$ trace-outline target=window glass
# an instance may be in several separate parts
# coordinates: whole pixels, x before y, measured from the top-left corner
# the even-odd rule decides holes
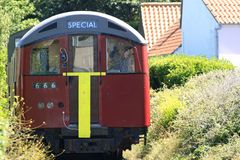
[[[41,42],[35,45],[31,53],[31,74],[56,74],[60,72],[59,65],[59,44],[58,40],[50,40],[42,42]]]
[[[107,72],[110,73],[131,73],[135,72],[135,68],[134,53],[133,47],[131,43],[125,40],[118,39],[114,38],[107,38],[107,43],[106,41],[107,49],[106,57],[107,67]]]
[[[94,71],[94,37],[90,35],[82,35],[80,36],[76,36],[72,37],[72,44],[74,48],[74,52],[73,67],[73,71],[78,72],[90,72]]]

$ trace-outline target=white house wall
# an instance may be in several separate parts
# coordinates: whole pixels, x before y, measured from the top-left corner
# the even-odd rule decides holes
[[[240,25],[223,25],[219,31],[218,30],[219,50],[219,58],[222,59],[226,59],[232,62],[234,65],[239,66],[240,66]]]
[[[183,0],[182,19],[182,30],[183,34],[182,39],[182,52],[189,55],[204,55],[208,57],[217,57],[217,39],[216,41],[217,33],[216,28],[220,27],[208,9],[205,5],[202,0]]]

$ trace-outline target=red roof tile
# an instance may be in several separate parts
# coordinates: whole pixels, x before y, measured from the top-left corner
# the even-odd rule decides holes
[[[203,1],[206,5],[217,21],[222,24],[240,24],[240,0],[203,0]]]
[[[175,39],[177,39],[177,41],[181,40],[181,35],[180,31],[179,24],[181,13],[180,14],[181,7],[181,3],[156,3],[151,2],[147,3],[142,3],[141,6],[141,12],[143,28],[145,37],[148,42],[149,55],[153,55],[159,53],[169,54],[170,52],[168,51],[174,51],[179,45],[179,43],[175,44]],[[173,31],[172,27],[173,28],[179,28],[175,31]],[[163,46],[163,45],[167,45],[168,46]],[[162,49],[161,51],[158,49]]]
[[[182,35],[180,28],[180,22],[178,21],[171,27],[170,27],[169,31],[162,36],[153,46],[149,51],[149,56],[154,56],[159,55],[170,54],[172,53],[181,45],[182,41],[181,37]]]

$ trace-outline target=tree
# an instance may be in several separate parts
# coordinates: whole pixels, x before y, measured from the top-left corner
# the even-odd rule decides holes
[[[28,1],[30,0],[0,0],[0,15],[1,13],[0,20],[0,46],[6,46],[8,38],[10,34],[21,30],[29,27],[37,23],[38,23],[38,21],[35,17],[35,19],[30,19],[26,18],[28,15],[33,13],[35,9],[33,4]]]
[[[42,0],[32,0],[36,8],[36,12],[31,16],[40,20],[43,20],[51,16],[61,13],[71,11],[96,11],[105,13],[116,17],[128,23],[134,27],[136,28],[138,27],[138,23],[140,19],[139,6],[139,1],[133,0],[124,1],[116,0],[67,0],[69,1],[61,0],[54,0],[50,1]]]
[[[8,42],[8,39],[10,34],[29,27],[39,22],[38,21],[37,19],[27,19],[26,17],[33,12],[34,12],[34,5],[31,3],[29,3],[29,0],[0,0],[0,52],[0,87],[1,85],[0,92],[0,105],[4,99],[6,91],[6,77],[5,68],[7,57],[7,51],[6,46]]]

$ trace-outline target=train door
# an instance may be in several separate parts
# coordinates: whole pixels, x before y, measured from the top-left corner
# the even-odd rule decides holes
[[[68,49],[67,38],[65,37],[59,37],[55,39],[49,39],[41,41],[35,43],[22,48],[21,49],[20,59],[22,76],[21,85],[20,87],[22,87],[20,96],[24,97],[25,104],[25,112],[24,112],[26,120],[33,119],[32,127],[54,128],[58,128],[63,127],[63,113],[68,116],[68,111],[67,107],[68,101],[68,92],[66,84],[66,80],[61,73],[66,69],[60,66],[60,48]]]
[[[101,105],[102,105],[101,110],[102,116],[101,123],[103,126],[120,127],[132,127],[141,126],[144,121],[144,111],[145,99],[147,98],[144,93],[146,93],[145,88],[147,89],[147,84],[145,87],[145,82],[149,78],[143,73],[140,60],[141,58],[138,49],[138,45],[128,40],[117,37],[110,36],[106,36],[105,41],[106,51],[105,64],[106,76],[103,78],[101,86],[101,98],[102,96]]]
[[[70,60],[69,64],[71,73],[72,72],[97,72],[98,70],[98,57],[97,40],[97,36],[91,35],[75,35],[70,37],[69,42],[70,56]],[[79,88],[80,90],[83,86],[78,87],[78,81],[81,81],[81,76],[80,78],[76,76],[71,76],[73,77],[69,77],[70,101],[70,124],[74,124],[78,123],[78,105],[80,104],[79,108],[80,107],[87,107],[85,106],[81,106],[81,103],[77,102],[79,101],[78,94],[80,93]],[[99,81],[98,77],[91,77],[90,95],[91,119],[91,123],[98,123],[99,121]]]

